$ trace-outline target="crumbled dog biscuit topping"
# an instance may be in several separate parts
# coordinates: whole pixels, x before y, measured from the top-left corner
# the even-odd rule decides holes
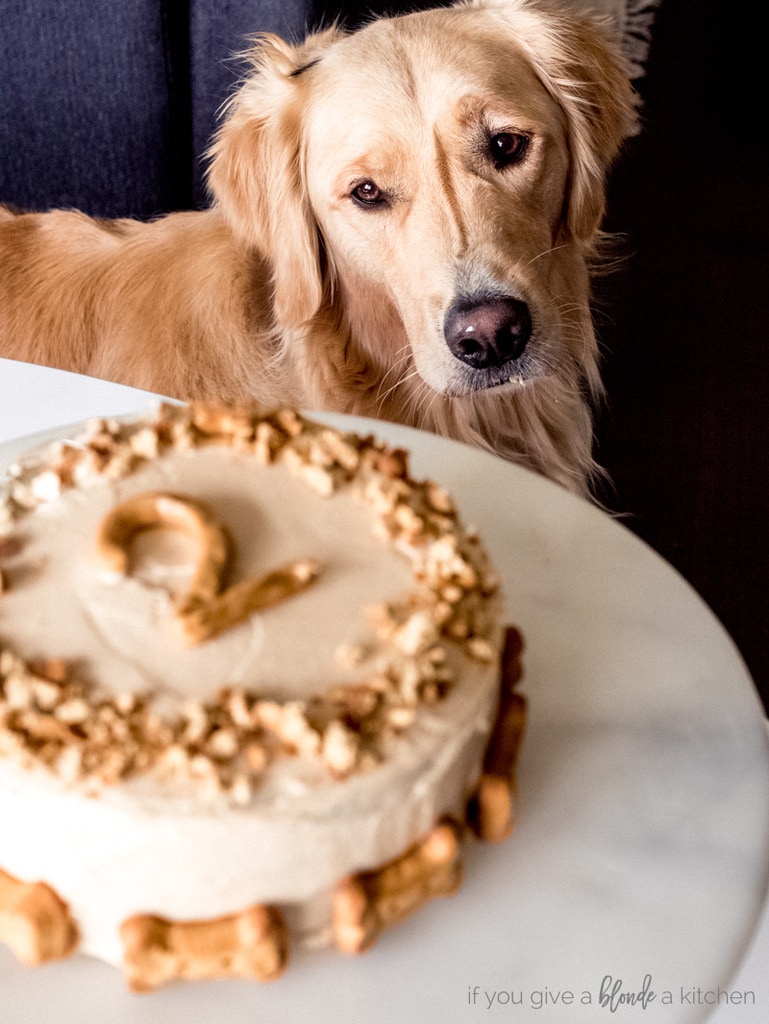
[[[166,452],[220,444],[253,455],[261,465],[282,464],[322,497],[347,487],[371,510],[373,531],[404,554],[413,568],[414,588],[401,599],[376,608],[376,650],[349,647],[339,651],[340,665],[360,667],[362,678],[353,684],[333,686],[310,700],[280,703],[244,689],[224,689],[210,702],[184,705],[173,721],[154,713],[150,695],[107,696],[58,660],[29,665],[8,647],[0,648],[0,754],[50,769],[65,780],[99,787],[145,772],[198,781],[205,791],[227,794],[234,804],[245,804],[276,756],[295,754],[320,760],[332,776],[342,778],[380,762],[389,738],[410,727],[419,706],[440,701],[455,681],[447,651],[454,645],[479,662],[491,662],[497,655],[494,615],[487,600],[500,586],[477,537],[461,525],[451,497],[434,483],[412,480],[406,454],[368,438],[342,433],[311,421],[286,408],[263,415],[249,408],[162,405],[155,415],[137,422],[99,420],[91,423],[84,437],[30,457],[10,468],[0,499],[0,593],[14,586],[14,559],[23,547],[23,537],[13,526],[28,513],[72,487],[84,488],[101,479],[119,479]]]

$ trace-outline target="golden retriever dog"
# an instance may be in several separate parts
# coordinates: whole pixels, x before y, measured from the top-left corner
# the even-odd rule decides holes
[[[622,60],[598,24],[542,0],[470,0],[454,6],[373,21],[355,32],[323,30],[295,48],[270,35],[255,42],[249,73],[231,102],[210,153],[211,209],[171,214],[149,223],[95,220],[73,211],[0,215],[0,355],[72,370],[180,398],[293,405],[384,418],[437,432],[514,458],[579,492],[588,492],[593,464],[591,402],[600,389],[587,274],[600,236],[606,170],[634,125],[634,97]]]

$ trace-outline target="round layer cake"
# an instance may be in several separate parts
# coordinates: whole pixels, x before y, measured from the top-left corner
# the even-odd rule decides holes
[[[45,883],[67,911],[74,946],[116,965],[126,961],[132,921],[211,921],[265,907],[285,942],[331,942],[340,883],[396,861],[447,822],[461,822],[480,773],[499,703],[499,658],[502,645],[498,583],[479,538],[461,524],[449,495],[433,483],[412,480],[405,455],[369,438],[339,432],[284,409],[264,416],[249,410],[165,406],[138,420],[94,422],[82,436],[28,455],[9,470],[0,513],[0,870],[6,886]]]

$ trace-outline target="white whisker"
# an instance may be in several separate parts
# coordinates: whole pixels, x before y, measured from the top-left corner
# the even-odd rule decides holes
[[[566,243],[560,245],[554,246],[544,250],[530,259],[526,265],[528,267],[541,258],[566,247]]]

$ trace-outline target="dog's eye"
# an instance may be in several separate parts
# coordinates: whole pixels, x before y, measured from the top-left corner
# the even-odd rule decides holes
[[[374,207],[386,205],[387,200],[385,195],[376,184],[375,182],[369,179],[365,179],[354,187],[351,193],[352,198],[361,206],[370,207]]]
[[[497,168],[502,169],[522,160],[526,152],[529,140],[528,136],[515,132],[500,132],[490,137],[488,145],[491,158]]]

